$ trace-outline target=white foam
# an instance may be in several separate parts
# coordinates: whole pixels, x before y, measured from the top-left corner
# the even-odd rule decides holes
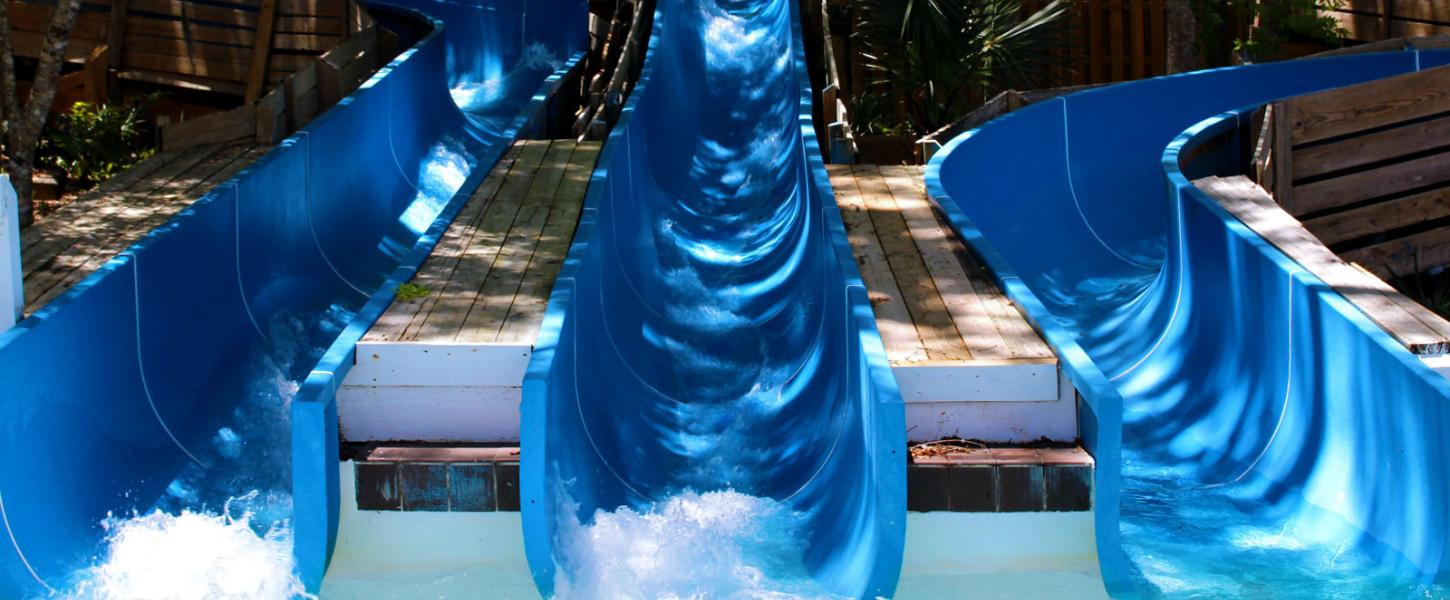
[[[108,533],[102,563],[81,572],[81,581],[64,598],[107,600],[111,599],[186,600],[202,598],[215,599],[282,600],[307,596],[302,584],[294,574],[291,536],[286,528],[276,527],[262,536],[255,532],[247,515],[235,519],[183,511],[178,516],[156,511],[149,514],[126,519],[109,519],[104,524]]]
[[[663,599],[668,600],[812,598],[835,598],[813,584],[803,564],[804,540],[804,515],[774,500],[728,491],[703,493],[685,492],[656,504],[652,509],[641,513],[624,506],[613,512],[597,511],[591,524],[565,523],[561,529],[560,550],[570,564],[560,565],[555,584],[557,598]],[[570,518],[573,510],[562,510]]]

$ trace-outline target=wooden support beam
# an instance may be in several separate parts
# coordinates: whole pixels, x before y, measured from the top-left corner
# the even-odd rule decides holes
[[[259,99],[265,83],[275,22],[277,6],[277,0],[263,0],[258,23],[257,33],[254,43],[245,97],[246,103],[251,103]]]
[[[108,67],[112,69],[119,69],[121,65],[128,9],[128,0],[113,0],[111,7],[110,20],[107,45],[110,49],[108,61]]]

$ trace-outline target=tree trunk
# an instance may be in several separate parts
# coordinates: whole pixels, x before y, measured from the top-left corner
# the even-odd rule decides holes
[[[31,178],[39,136],[52,107],[68,41],[77,18],[80,0],[58,0],[46,37],[44,46],[29,96],[23,108],[17,108],[15,102],[15,81],[13,69],[13,52],[9,41],[12,37],[7,8],[4,13],[3,33],[6,40],[0,50],[3,54],[0,59],[7,65],[4,69],[3,93],[6,106],[6,152],[9,158],[8,167],[17,195],[21,226],[27,226],[34,221]]]

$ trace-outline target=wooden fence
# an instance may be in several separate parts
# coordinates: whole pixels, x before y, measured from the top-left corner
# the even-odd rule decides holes
[[[351,34],[370,24],[364,12],[349,0],[232,0],[199,2],[191,0],[84,0],[66,55],[69,61],[87,63],[91,86],[102,85],[109,70],[118,78],[240,95],[252,101],[260,97],[266,87],[303,68]],[[16,55],[38,59],[54,7],[41,2],[9,0]]]
[[[1360,41],[1376,41],[1388,38],[1450,34],[1450,2],[1443,0],[1345,0],[1340,9],[1329,12],[1349,34],[1349,39]]]

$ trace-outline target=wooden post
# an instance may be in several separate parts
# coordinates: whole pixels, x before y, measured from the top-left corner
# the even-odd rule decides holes
[[[8,175],[0,175],[0,332],[8,329],[21,318],[24,306],[23,291],[23,273],[20,260],[21,241],[18,225],[19,221],[16,195],[10,184]]]
[[[1282,208],[1291,214],[1296,214],[1292,192],[1292,141],[1287,104],[1280,102],[1271,105],[1274,138],[1271,154],[1274,171],[1274,197]]]
[[[128,9],[128,0],[113,0],[111,5],[110,22],[107,45],[110,50],[108,61],[108,67],[112,69],[120,69],[124,45],[124,38]]]
[[[108,45],[102,45],[95,48],[85,63],[84,70],[85,93],[87,100],[93,103],[103,103],[109,99],[108,85],[109,81],[109,66],[112,54]]]
[[[249,74],[245,96],[245,102],[250,103],[260,98],[266,79],[276,15],[277,0],[263,0],[252,54]]]

